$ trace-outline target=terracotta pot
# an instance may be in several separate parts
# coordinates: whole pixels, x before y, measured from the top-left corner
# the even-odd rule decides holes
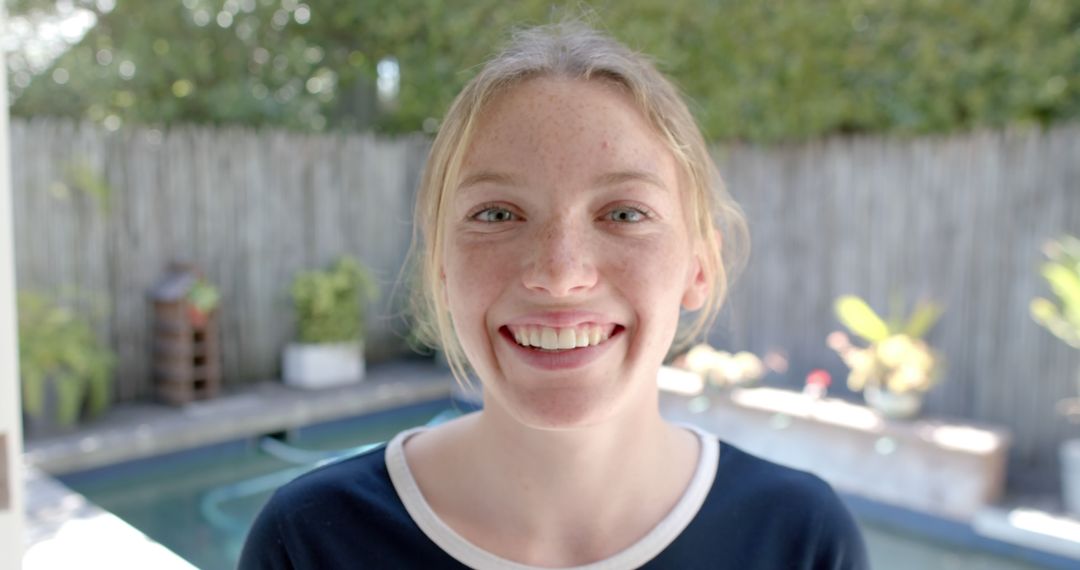
[[[186,309],[188,321],[194,329],[199,329],[204,328],[209,318],[209,314],[203,312],[191,304],[187,304]]]

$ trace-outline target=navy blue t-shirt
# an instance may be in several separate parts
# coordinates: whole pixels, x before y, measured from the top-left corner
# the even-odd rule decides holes
[[[678,536],[658,554],[640,567],[654,569],[813,569],[858,570],[869,568],[864,545],[854,520],[830,486],[816,476],[768,462],[721,442],[715,477],[701,507]],[[386,462],[386,447],[382,447],[309,472],[279,489],[260,513],[248,536],[239,565],[241,570],[270,569],[380,569],[384,568],[457,569],[467,567],[434,543],[409,515],[392,482]]]

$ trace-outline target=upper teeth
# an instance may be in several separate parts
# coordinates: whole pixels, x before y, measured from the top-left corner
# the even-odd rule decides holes
[[[609,338],[614,327],[610,325],[581,325],[570,328],[559,328],[531,325],[509,327],[517,343],[524,346],[531,346],[551,350],[593,346],[598,344]]]

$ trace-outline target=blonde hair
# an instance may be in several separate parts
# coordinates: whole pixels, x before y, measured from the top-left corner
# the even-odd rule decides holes
[[[412,305],[416,335],[421,342],[444,350],[455,377],[464,382],[467,377],[467,360],[456,337],[442,291],[441,254],[445,230],[443,224],[453,189],[457,186],[462,163],[471,142],[479,115],[495,96],[528,79],[546,76],[586,80],[604,80],[625,88],[667,144],[679,164],[687,187],[685,207],[689,215],[691,240],[700,253],[702,264],[710,286],[705,304],[688,326],[682,328],[675,344],[681,347],[711,326],[724,301],[730,282],[745,262],[749,239],[745,219],[740,209],[727,192],[697,124],[675,86],[661,74],[649,60],[615,40],[578,22],[563,22],[516,31],[508,45],[482,68],[454,100],[442,123],[425,166],[415,211],[413,244],[409,255],[413,272]]]

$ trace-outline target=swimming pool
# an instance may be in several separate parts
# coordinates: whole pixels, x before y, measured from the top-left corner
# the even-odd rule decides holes
[[[973,546],[963,546],[963,542],[971,542],[957,535],[967,534],[964,530],[956,529],[936,535],[933,528],[922,527],[918,532],[914,532],[906,525],[883,524],[864,515],[856,508],[856,515],[870,554],[873,570],[1031,570],[1051,568],[1070,568],[1067,562],[1048,557],[1049,564],[1039,564],[1022,560],[1019,552],[1009,545],[998,545],[995,553]],[[852,499],[847,497],[850,507]]]
[[[122,519],[198,567],[207,570],[235,568],[247,529],[273,490],[269,490],[207,504],[207,495],[240,482],[296,470],[297,466],[260,451],[255,440],[242,440],[155,457],[57,477],[66,485]],[[467,409],[467,405],[445,400],[437,400],[345,420],[337,421],[299,429],[284,435],[294,446],[315,450],[334,450],[385,441],[402,430],[424,424],[446,410]],[[209,506],[220,520],[206,516]]]
[[[272,492],[271,488],[235,491],[237,482],[271,478],[283,482],[296,473],[297,466],[262,452],[254,440],[243,440],[121,464],[59,477],[61,481],[200,568],[210,570],[235,568],[248,526]],[[935,521],[931,518],[909,521],[904,529],[890,522],[873,503],[847,498],[864,532],[875,570],[939,569],[960,570],[1030,570],[1049,567],[1023,561],[1007,552],[988,552],[957,538],[959,526]],[[470,405],[443,399],[350,419],[322,424],[283,434],[292,446],[313,450],[333,450],[383,442],[406,428],[426,423],[447,410],[471,411]],[[922,528],[924,532],[912,532],[911,528]]]

